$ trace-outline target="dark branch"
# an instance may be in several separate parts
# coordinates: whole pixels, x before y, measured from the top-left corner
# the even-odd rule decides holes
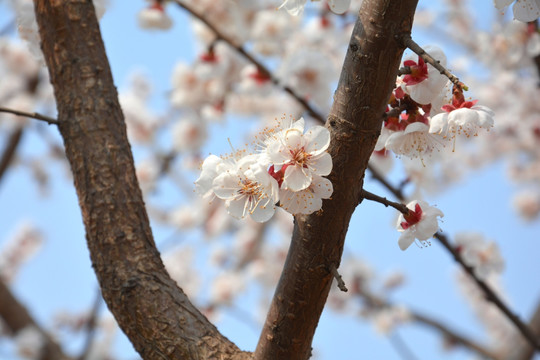
[[[387,207],[390,206],[401,212],[402,214],[407,215],[409,212],[409,210],[404,204],[391,201],[385,198],[372,193],[365,190],[362,190],[361,197],[361,199],[365,199],[383,204]]]
[[[31,113],[3,107],[0,107],[0,112],[2,112],[14,114],[20,116],[32,118],[43,121],[47,122],[50,125],[57,125],[58,121],[55,119],[35,112]]]
[[[442,74],[446,76],[450,81],[456,85],[460,85],[465,89],[467,88],[460,84],[460,80],[443,66],[440,63],[440,61],[435,59],[416,43],[412,39],[409,35],[404,35],[400,38],[405,46],[410,49],[423,59],[425,62],[430,64]]]
[[[533,346],[538,352],[540,349],[540,344],[539,339],[526,324],[522,322],[520,318],[511,311],[508,307],[490,287],[474,273],[474,268],[466,264],[464,260],[459,253],[449,242],[446,236],[438,231],[434,236],[453,256],[454,258],[475,282],[483,292],[487,300],[491,302],[499,308],[506,316],[518,329],[531,346]]]
[[[37,324],[28,311],[15,297],[10,290],[8,286],[4,281],[0,279],[0,317],[7,326],[10,331],[15,335],[20,331],[26,328],[34,328],[39,331],[45,340],[45,344],[41,350],[40,360],[69,360],[70,358],[66,355],[63,352],[59,345]]]
[[[474,352],[475,352],[483,358],[487,358],[495,360],[502,360],[502,357],[494,353],[485,347],[471,340],[469,336],[462,335],[457,331],[450,328],[436,319],[417,311],[407,308],[408,311],[411,317],[411,321],[414,321],[436,330],[447,339]],[[382,298],[374,295],[364,290],[358,294],[365,300],[367,305],[377,309],[391,308],[395,305]]]
[[[2,180],[5,173],[12,161],[16,153],[18,145],[19,145],[23,134],[23,128],[19,127],[12,132],[9,137],[7,143],[0,159],[0,181]]]

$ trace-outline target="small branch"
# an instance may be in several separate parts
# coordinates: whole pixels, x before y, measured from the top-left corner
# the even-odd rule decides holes
[[[58,125],[58,120],[35,112],[31,113],[3,107],[0,107],[0,112],[2,112],[14,114],[20,116],[28,117],[47,122],[50,125]]]
[[[476,276],[472,267],[468,266],[464,261],[460,254],[450,244],[446,236],[439,232],[433,236],[453,255],[454,258],[461,266],[473,279],[484,293],[487,300],[491,302],[501,310],[518,329],[527,341],[536,351],[540,351],[540,343],[530,328],[525,325],[503,302],[487,284]],[[373,176],[377,180],[396,196],[399,200],[404,201],[405,199],[401,191],[393,186],[381,175],[372,167],[368,166]]]
[[[5,173],[12,161],[16,153],[18,145],[19,145],[22,137],[23,132],[23,128],[19,127],[10,135],[4,150],[0,159],[0,181],[1,181]]]
[[[0,317],[9,330],[15,335],[20,331],[26,328],[35,328],[40,332],[44,340],[44,344],[41,350],[39,360],[68,360],[70,359],[62,350],[58,343],[55,342],[51,336],[47,333],[37,324],[28,311],[15,297],[5,282],[0,279]]]
[[[484,293],[487,300],[491,302],[499,308],[518,329],[530,345],[536,349],[536,351],[540,351],[540,343],[538,338],[527,325],[522,322],[517,315],[515,315],[487,284],[476,276],[472,267],[466,264],[461,256],[453,246],[449,242],[446,236],[438,231],[434,236],[453,256],[454,258],[471,277],[481,289]]]
[[[331,263],[330,268],[331,273],[336,280],[339,289],[344,292],[348,292],[348,289],[345,284],[343,280],[341,275],[338,272],[336,268],[335,264]]]
[[[363,189],[361,193],[361,198],[380,203],[387,207],[390,206],[401,212],[401,213],[405,215],[409,213],[409,210],[404,204],[391,201],[385,198],[372,193]]]
[[[403,45],[410,49],[423,59],[423,60],[431,65],[441,73],[441,74],[446,76],[450,81],[456,85],[460,85],[460,80],[454,75],[444,67],[440,63],[440,61],[435,59],[422,48],[408,35],[403,35],[401,39]]]
[[[495,360],[501,360],[502,357],[483,346],[469,339],[469,337],[461,334],[442,323],[438,320],[408,308],[407,309],[411,317],[411,320],[432,328],[436,330],[446,338],[474,352],[475,352],[483,358],[487,358]],[[395,305],[382,298],[368,292],[362,291],[359,295],[366,300],[368,305],[378,309],[389,308],[395,307],[393,306]]]
[[[398,76],[409,74],[413,73],[412,72],[410,66],[403,66],[405,67],[401,67],[398,71]]]
[[[87,360],[91,350],[94,341],[95,335],[95,329],[97,324],[97,320],[102,302],[102,297],[101,292],[98,288],[92,309],[87,322],[85,328],[87,334],[84,346],[82,351],[77,360]]]
[[[273,84],[279,86],[290,95],[314,118],[323,123],[327,122],[326,121],[325,117],[317,111],[301,96],[296,93],[293,89],[286,85],[283,85],[278,78],[274,76],[270,70],[265,65],[258,61],[255,57],[245,50],[243,46],[237,44],[218,29],[203,16],[196,11],[189,5],[180,0],[174,0],[176,4],[188,12],[193,16],[202,22],[216,35],[217,39],[223,41],[232,47],[246,59],[257,67],[262,72],[269,76]]]
[[[387,336],[391,344],[402,359],[407,360],[416,360],[418,359],[414,354],[407,344],[395,330],[391,335]]]
[[[405,197],[401,189],[399,189],[395,187],[387,181],[385,177],[381,174],[370,164],[368,164],[368,169],[370,172],[372,176],[372,178],[378,181],[398,199],[401,201],[405,201]]]

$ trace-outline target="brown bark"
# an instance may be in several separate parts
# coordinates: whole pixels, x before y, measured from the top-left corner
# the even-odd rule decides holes
[[[28,311],[14,296],[7,285],[0,279],[0,317],[12,333],[15,335],[20,331],[28,327],[34,328],[41,332],[45,342],[40,355],[39,360],[69,360],[70,358],[63,353],[60,347],[47,333],[43,331],[30,315]]]
[[[66,153],[71,167],[82,213],[90,255],[105,301],[121,327],[143,359],[227,359],[233,356],[239,359],[248,357],[218,331],[189,301],[165,270],[154,242],[142,196],[135,173],[131,149],[127,139],[125,125],[93,6],[91,1],[77,0],[35,0],[35,8],[44,53],[57,103],[59,129],[64,141]]]
[[[417,0],[392,1],[388,0],[364,0],[351,39],[331,111],[326,124],[331,133],[331,144],[329,150],[334,162],[334,167],[330,178],[334,186],[334,192],[331,200],[324,201],[323,211],[312,215],[296,217],[293,237],[288,256],[254,355],[255,359],[305,359],[310,356],[312,339],[328,294],[332,280],[331,265],[339,266],[345,237],[351,216],[360,198],[365,170],[379,134],[386,105],[393,87],[404,48],[398,39],[404,34],[410,33]]]

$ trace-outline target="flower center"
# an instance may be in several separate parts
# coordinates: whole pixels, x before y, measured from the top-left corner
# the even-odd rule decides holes
[[[400,224],[402,228],[406,230],[407,229],[411,226],[412,226],[416,224],[421,220],[423,212],[418,202],[415,206],[415,210],[411,210],[409,209],[408,213],[404,215],[405,221]]]
[[[299,165],[304,168],[308,168],[307,163],[310,159],[311,155],[305,152],[303,147],[299,149],[294,149],[290,150],[291,156],[291,163],[294,164]]]

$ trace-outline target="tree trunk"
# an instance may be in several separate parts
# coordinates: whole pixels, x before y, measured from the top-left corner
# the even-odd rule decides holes
[[[42,47],[54,89],[58,112],[59,129],[64,141],[66,153],[71,167],[82,213],[90,255],[105,301],[119,324],[143,359],[240,359],[249,357],[223,336],[192,304],[167,273],[163,265],[153,239],[146,210],[136,176],[132,154],[127,138],[125,125],[93,6],[91,0],[35,0],[35,9],[42,41]]]
[[[350,42],[338,86],[334,96],[334,103],[325,125],[331,131],[331,142],[329,150],[333,160],[333,170],[329,177],[335,189],[331,200],[324,200],[322,211],[308,216],[296,216],[292,241],[282,275],[276,289],[266,321],[254,355],[255,359],[306,359],[310,356],[312,339],[332,282],[331,267],[339,267],[345,237],[351,216],[359,201],[363,183],[364,173],[380,132],[387,102],[394,86],[403,50],[400,39],[403,34],[410,34],[417,0],[392,1],[388,0],[364,0]]]

